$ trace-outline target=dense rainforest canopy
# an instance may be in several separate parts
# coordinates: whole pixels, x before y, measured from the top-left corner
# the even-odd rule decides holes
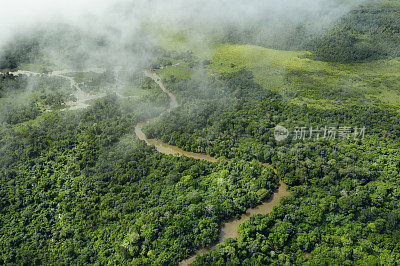
[[[176,265],[202,248],[210,248],[218,242],[222,225],[271,198],[281,179],[291,192],[271,212],[254,216],[239,226],[238,238],[226,240],[211,251],[195,258],[193,265],[280,265],[285,264],[334,265],[395,265],[400,263],[400,118],[399,1],[381,1],[358,6],[322,30],[310,34],[302,24],[287,38],[271,41],[257,35],[260,26],[225,28],[223,35],[210,37],[213,41],[206,56],[195,50],[170,49],[154,45],[147,47],[152,56],[144,67],[160,75],[161,81],[144,76],[141,69],[115,68],[106,65],[102,71],[83,69],[84,56],[78,51],[66,61],[75,61],[74,70],[57,73],[61,68],[46,55],[46,45],[37,38],[18,38],[4,47],[0,55],[0,104],[0,264],[17,265],[115,264],[130,265]],[[142,130],[148,136],[190,152],[207,154],[216,158],[215,162],[164,154],[135,136],[135,125],[149,120]],[[334,138],[308,138],[309,130],[323,127],[365,129],[363,137],[355,138],[350,134]],[[292,133],[284,141],[278,141],[273,133],[278,124]],[[170,110],[170,96],[161,89],[160,82],[176,97],[179,106]],[[92,95],[82,108],[69,108],[86,95]],[[293,132],[300,127],[307,128],[307,137],[298,139]],[[101,37],[89,40],[99,48],[108,45]],[[69,34],[46,35],[47,40],[57,37],[60,44]],[[24,74],[5,69],[31,70]],[[65,48],[69,53],[75,50],[72,46]],[[133,45],[128,50],[141,49]]]

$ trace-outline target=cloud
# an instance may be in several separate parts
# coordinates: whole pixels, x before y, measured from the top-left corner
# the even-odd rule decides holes
[[[74,24],[85,19],[85,18],[102,16],[115,1],[109,0],[13,0],[11,1],[1,0],[0,5],[0,16],[1,20],[0,27],[0,42],[5,40],[22,29],[43,25],[47,25],[61,22]]]
[[[157,26],[178,31],[183,29],[190,41],[207,45],[203,37],[211,32],[216,35],[224,31],[224,27],[229,26],[245,27],[254,25],[261,28],[260,35],[267,36],[271,39],[280,37],[284,34],[288,34],[300,23],[307,23],[309,30],[315,30],[337,19],[350,10],[352,6],[361,2],[361,0],[255,0],[222,0],[218,1],[204,0],[58,0],[16,0],[10,1],[0,0],[4,2],[0,11],[0,48],[15,34],[28,36],[37,29],[57,32],[59,24],[68,25],[82,33],[88,40],[74,38],[70,35],[70,42],[66,39],[59,40],[67,47],[75,46],[80,49],[81,54],[85,54],[89,57],[109,57],[112,62],[124,60],[129,62],[138,58],[124,56],[131,45],[143,40],[141,34],[146,27],[151,28],[149,36],[157,38]],[[96,38],[101,35],[106,41],[108,50],[94,46],[91,37]],[[53,56],[58,51],[52,51]],[[157,39],[152,42],[157,44]]]
[[[222,0],[218,1],[202,0],[171,0],[167,1],[157,0],[50,0],[19,0],[7,1],[3,0],[0,15],[1,19],[0,30],[1,35],[9,34],[22,27],[38,24],[49,24],[57,22],[65,22],[76,24],[85,22],[89,24],[91,20],[98,21],[102,18],[108,23],[128,22],[132,20],[147,20],[154,24],[170,21],[183,22],[188,23],[192,26],[209,27],[215,27],[222,23],[247,23],[267,19],[275,20],[276,24],[280,21],[298,21],[305,18],[314,19],[318,16],[321,21],[339,16],[351,6],[361,1],[317,0],[255,0],[251,1],[237,0]]]

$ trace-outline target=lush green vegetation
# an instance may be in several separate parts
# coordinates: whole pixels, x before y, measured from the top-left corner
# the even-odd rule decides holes
[[[255,82],[265,88],[279,93],[289,101],[296,104],[305,104],[317,108],[330,109],[348,107],[352,105],[380,106],[385,105],[398,106],[400,101],[399,86],[399,74],[398,69],[400,65],[398,58],[383,59],[369,62],[355,63],[330,63],[309,59],[310,52],[279,51],[251,45],[223,45],[216,48],[210,65],[205,68],[216,77],[222,73],[234,73],[244,68],[253,73]]]
[[[74,112],[32,112],[23,105],[15,107],[24,109],[23,113],[14,112],[15,120],[5,119],[1,131],[1,233],[1,263],[27,264],[116,263],[170,264],[181,260],[199,248],[208,246],[216,241],[223,222],[270,197],[278,182],[274,172],[256,162],[247,162],[243,160],[221,160],[217,163],[162,155],[135,138],[131,133],[136,122],[155,115],[167,107],[169,98],[148,78],[134,81],[141,91],[139,98],[120,99],[112,94],[96,102],[86,110]],[[8,89],[14,89],[7,84],[13,84],[22,91],[26,85],[26,78],[8,75],[3,78],[3,85]],[[33,86],[34,91],[44,87],[61,86],[56,79],[47,78],[45,83],[38,83]],[[93,82],[93,74],[89,74],[84,78]],[[45,103],[48,96],[43,89]],[[25,117],[26,113],[36,117]],[[30,99],[38,100],[34,95]]]
[[[399,1],[377,1],[377,3],[369,3],[361,7],[355,9],[326,31],[321,35],[312,40],[308,45],[313,52],[315,57],[322,60],[332,62],[351,62],[375,59],[386,57],[396,57],[400,56],[400,23],[398,19],[400,12],[400,5]]]
[[[255,216],[241,226],[238,239],[229,239],[209,253],[196,258],[194,265],[263,265],[267,264],[352,265],[400,264],[400,196],[399,192],[400,164],[400,97],[398,1],[384,1],[359,7],[320,33],[308,36],[301,26],[287,40],[285,36],[275,44],[254,38],[257,28],[227,28],[220,37],[211,36],[209,52],[173,51],[151,46],[156,57],[148,66],[161,76],[164,84],[177,98],[180,106],[164,114],[169,107],[170,99],[153,80],[127,70],[107,70],[103,73],[79,71],[65,74],[75,80],[86,94],[105,93],[104,97],[88,102],[89,107],[66,112],[67,103],[74,100],[74,89],[66,78],[44,74],[58,67],[44,60],[39,42],[23,40],[17,47],[7,46],[0,56],[0,68],[26,67],[44,73],[36,76],[0,74],[0,264],[22,265],[111,264],[174,265],[200,249],[217,243],[222,224],[269,198],[277,187],[279,177],[288,185],[291,193],[269,214]],[[142,129],[149,136],[191,152],[205,153],[218,158],[217,163],[161,154],[134,136],[135,125],[163,113],[162,118]],[[366,127],[365,139],[294,139],[294,127]],[[277,142],[274,137],[275,125],[285,126],[292,134],[285,141]],[[69,59],[81,70],[85,58],[78,52]],[[183,32],[172,35],[176,41],[171,46],[187,41]],[[265,162],[277,169],[277,174],[258,162]],[[92,39],[100,48],[107,44]],[[292,51],[275,50],[278,46]]]
[[[288,103],[285,97],[264,88],[256,83],[251,72],[244,70],[240,70],[235,73],[223,73],[217,80],[211,76],[208,82],[204,82],[209,78],[203,75],[193,75],[192,77],[173,82],[171,78],[165,78],[168,86],[179,98],[181,104],[179,108],[164,116],[162,121],[147,128],[146,132],[150,138],[159,138],[165,142],[191,151],[208,153],[213,156],[238,157],[249,160],[256,159],[264,162],[273,163],[276,156],[276,143],[273,134],[274,127],[278,124],[283,124],[292,130],[296,126],[336,126],[367,127],[370,133],[390,135],[392,137],[398,136],[399,132],[398,122],[399,116],[395,109],[390,108],[368,107],[354,105],[329,110]]]
[[[316,56],[306,52],[283,52],[250,45],[222,45],[217,48],[209,66],[205,66],[207,75],[175,68],[163,69],[159,71],[170,89],[178,96],[182,106],[169,114],[160,123],[149,126],[146,133],[184,149],[232,158],[256,159],[270,163],[277,167],[279,176],[290,186],[292,196],[286,199],[269,215],[253,217],[250,221],[242,226],[237,240],[228,240],[210,253],[196,258],[195,265],[301,264],[322,265],[338,264],[357,265],[397,264],[400,258],[398,248],[399,237],[398,214],[399,199],[397,191],[400,159],[398,142],[400,138],[397,88],[399,83],[398,60],[395,53],[379,55],[379,60],[356,63],[359,59],[351,58],[340,63],[329,63],[316,60]],[[326,141],[309,140],[304,143],[290,138],[282,143],[276,143],[273,138],[273,128],[278,124],[284,125],[292,131],[294,126],[366,126],[368,134],[364,140]]]
[[[14,76],[10,74],[6,75],[0,75],[0,100],[1,104],[0,109],[0,121],[5,122],[8,124],[16,124],[34,119],[48,110],[55,110],[64,108],[66,103],[73,98],[70,94],[72,93],[72,89],[68,81],[60,77],[49,77],[41,76],[29,77],[21,75],[22,76]]]
[[[270,215],[253,217],[246,223],[241,226],[238,240],[229,240],[217,250],[196,259],[195,265],[222,264],[246,265],[251,264],[298,264],[321,265],[341,264],[348,265],[372,265],[387,264],[394,265],[399,262],[399,202],[398,188],[400,155],[398,142],[388,138],[369,137],[361,144],[344,143],[339,145],[334,143],[316,143],[298,144],[288,148],[280,148],[279,171],[286,183],[291,186],[291,196],[283,201]]]
[[[204,75],[199,78],[194,74],[176,82],[166,77],[170,89],[181,99],[182,106],[164,117],[162,121],[146,129],[149,135],[189,150],[233,158],[255,159],[271,163],[277,167],[278,173],[290,187],[293,196],[283,201],[270,215],[254,217],[241,228],[239,240],[229,240],[217,249],[206,255],[197,258],[195,264],[282,264],[286,263],[333,264],[393,264],[399,260],[397,245],[399,239],[398,214],[397,209],[400,203],[397,193],[400,157],[398,141],[400,136],[398,111],[389,107],[381,106],[359,106],[355,104],[349,108],[320,109],[290,103],[283,97],[255,83],[251,73],[245,70],[221,74],[216,81],[212,76],[206,84]],[[290,138],[283,143],[276,143],[273,138],[273,130],[276,124],[283,124],[293,132],[293,126],[366,126],[368,134],[364,140],[318,141],[314,139],[305,143]]]
[[[39,43],[35,40],[31,40],[23,38],[20,38],[9,44],[3,48],[0,54],[0,69],[13,69],[17,68],[21,64],[34,62],[40,52],[40,47]]]

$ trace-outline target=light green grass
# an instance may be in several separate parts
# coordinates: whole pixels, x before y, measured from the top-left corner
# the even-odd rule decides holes
[[[25,63],[20,65],[19,69],[29,71],[40,73],[43,73],[47,71],[52,71],[53,69],[47,66],[36,64],[27,64]]]
[[[221,45],[213,48],[211,63],[206,69],[210,75],[218,75],[224,73],[234,73],[240,69],[245,68],[254,74],[255,81],[265,88],[282,94],[287,101],[300,105],[306,104],[312,107],[323,109],[341,108],[351,105],[369,106],[378,105],[387,105],[400,108],[400,59],[380,60],[370,62],[346,64],[317,61],[309,59],[310,52],[304,51],[281,51],[250,45]],[[169,66],[156,72],[168,81],[172,75],[178,80],[191,78],[192,71]]]
[[[165,49],[168,50],[180,52],[185,52],[190,50],[196,54],[196,56],[203,60],[211,57],[216,37],[212,33],[199,32],[195,32],[191,29],[182,24],[178,24],[175,22],[171,22],[169,23],[165,22],[162,24],[156,25],[152,24],[144,25],[144,29],[149,32],[152,32],[156,37],[159,45]]]
[[[193,73],[193,70],[179,68],[172,66],[171,66],[164,67],[166,68],[156,70],[157,75],[158,74],[164,79],[168,81],[170,81],[172,77],[173,76],[177,81],[181,80],[185,80],[190,78]],[[185,67],[187,67],[187,65],[183,63],[178,66]]]
[[[250,69],[256,69],[261,70],[264,68],[269,69],[273,69],[276,71],[283,70],[286,64],[290,61],[298,59],[297,56],[305,55],[305,52],[281,51],[250,45],[222,45],[215,48],[214,51],[211,65],[212,69],[218,72],[234,72],[236,68],[232,68],[231,64],[234,64],[238,68],[247,67]]]
[[[68,76],[74,78],[75,82],[80,83],[91,82],[96,78],[103,74],[101,74],[93,72],[70,72],[72,73],[67,73],[63,75]]]
[[[346,64],[322,62],[308,59],[309,52],[281,51],[250,45],[222,45],[215,48],[209,70],[211,74],[231,73],[243,68],[250,70],[254,75],[255,81],[265,88],[281,93],[289,101],[296,104],[304,104],[323,109],[341,107],[354,104],[367,106],[383,104],[398,107],[400,106],[400,60],[396,59],[359,63]]]

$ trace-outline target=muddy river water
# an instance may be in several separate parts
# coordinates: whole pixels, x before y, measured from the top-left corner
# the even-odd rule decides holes
[[[250,217],[259,214],[264,214],[268,213],[277,205],[281,198],[290,194],[286,187],[286,184],[280,181],[280,186],[269,199],[257,207],[247,210],[246,213],[241,215],[240,219],[235,218],[225,224],[221,230],[220,237],[217,244],[223,243],[225,239],[238,237],[238,225],[242,224],[245,221],[250,219]],[[178,147],[170,145],[156,139],[148,139],[142,130],[142,129],[146,124],[154,122],[160,119],[161,116],[153,118],[141,123],[137,124],[135,128],[135,132],[138,138],[144,141],[149,145],[154,145],[157,151],[166,154],[179,156],[184,155],[191,158],[200,159],[212,162],[217,162],[216,158],[204,154],[189,152],[183,150]],[[162,82],[160,77],[154,72],[146,71],[145,75],[153,79],[160,87],[163,91],[169,95],[170,99],[170,107],[168,111],[179,106],[175,96],[169,91],[165,87]],[[205,249],[199,250],[189,258],[179,263],[179,265],[186,265],[194,261],[197,255],[204,254],[217,247],[214,246],[209,250]],[[273,167],[262,162],[263,165],[272,169],[277,173]]]
[[[280,186],[268,200],[255,208],[248,209],[245,214],[241,215],[240,219],[235,218],[228,222],[222,227],[219,240],[217,244],[223,243],[225,239],[238,237],[238,225],[242,224],[244,221],[249,220],[251,216],[268,213],[277,205],[281,198],[290,194],[286,188],[286,184],[280,181]],[[178,147],[170,145],[156,139],[148,139],[142,130],[142,129],[146,124],[154,122],[160,119],[161,115],[160,116],[153,118],[141,123],[137,124],[135,128],[135,132],[138,138],[146,142],[147,145],[154,145],[157,151],[168,155],[185,156],[212,162],[216,162],[218,159],[205,154],[189,152],[183,150]],[[73,101],[67,103],[67,110],[74,110],[88,107],[87,101],[99,98],[104,97],[104,93],[92,95],[83,92],[73,78],[64,74],[66,74],[74,71],[70,70],[65,70],[63,71],[55,71],[46,75],[61,77],[67,79],[76,90],[74,95],[77,100]],[[167,112],[179,106],[175,96],[169,91],[165,87],[162,82],[160,77],[154,72],[150,71],[145,71],[145,75],[154,80],[159,86],[170,98],[170,106]],[[197,255],[206,253],[216,248],[216,244],[210,250],[206,249],[199,250],[189,258],[179,263],[179,265],[186,265],[194,261]],[[26,75],[31,76],[44,75],[42,74],[29,71],[15,70],[9,71],[1,71],[15,75]],[[103,68],[86,70],[92,72],[101,73],[105,71]],[[272,169],[277,173],[273,167],[264,163],[262,164]]]

